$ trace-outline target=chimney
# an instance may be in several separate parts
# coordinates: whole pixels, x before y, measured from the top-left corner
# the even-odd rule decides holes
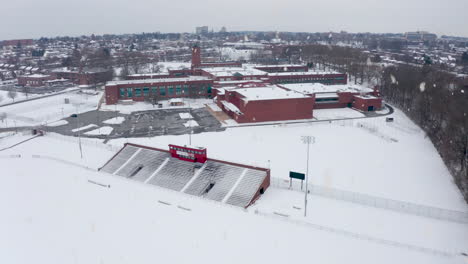
[[[198,45],[194,45],[192,49],[192,62],[191,66],[192,70],[195,68],[199,68],[197,67],[201,66],[201,50],[199,46]]]

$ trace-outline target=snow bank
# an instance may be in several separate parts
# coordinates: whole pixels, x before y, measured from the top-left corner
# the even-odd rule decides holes
[[[98,126],[94,124],[90,124],[85,126],[77,128],[70,130],[73,132],[78,132],[84,130],[90,129],[91,128],[96,127]]]
[[[99,128],[85,133],[87,135],[109,135],[113,130],[113,128],[109,126],[104,126]]]
[[[185,127],[195,127],[200,125],[194,120],[190,120],[185,123],[184,124]]]
[[[180,118],[183,119],[191,119],[194,117],[189,113],[179,113]]]
[[[64,120],[61,120],[47,124],[48,127],[54,127],[58,126],[67,125],[68,123],[68,121]]]
[[[105,120],[104,122],[103,120],[103,123],[108,124],[121,124],[125,121],[125,117],[118,116],[120,117],[117,117]]]

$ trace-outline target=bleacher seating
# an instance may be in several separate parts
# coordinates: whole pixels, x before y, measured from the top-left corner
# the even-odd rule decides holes
[[[106,172],[112,174],[122,166],[139,148],[129,145],[127,145],[126,147],[119,152],[117,156],[116,156],[105,165],[101,170],[101,171]]]
[[[194,175],[194,168],[196,164],[191,162],[182,161],[178,159],[174,158],[170,158],[166,165],[147,183],[151,184],[156,185],[178,191],[180,191],[185,185]]]
[[[245,207],[249,204],[256,192],[266,176],[266,171],[253,170],[249,169],[241,181],[232,194],[226,202],[227,203],[233,205]]]
[[[241,166],[237,166],[218,161],[209,160],[204,164],[183,161],[176,158],[172,158],[168,152],[149,149],[131,145],[127,145],[101,169],[101,171],[177,191],[182,191],[187,194],[204,197],[215,201],[224,202],[228,204],[243,207],[248,206],[267,175],[264,170],[249,169]]]
[[[116,175],[126,177],[130,177],[135,180],[140,181],[144,181],[151,176],[152,173],[157,170],[162,163],[163,163],[166,158],[170,157],[169,153],[159,152],[147,149],[142,149],[128,164],[119,171]],[[133,171],[141,167],[140,171],[134,175],[132,175]]]
[[[224,198],[232,188],[244,169],[241,167],[237,167],[221,163],[221,167],[218,171],[224,176],[218,179],[212,189],[205,196],[206,198],[217,201],[222,201]]]

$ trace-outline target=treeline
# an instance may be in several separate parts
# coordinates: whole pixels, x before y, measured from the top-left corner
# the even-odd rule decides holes
[[[383,72],[381,91],[385,100],[393,104],[399,108],[425,131],[427,135],[435,146],[454,178],[464,197],[468,202],[468,93],[461,79],[452,74],[438,70],[430,66],[418,67],[406,65],[386,67]]]
[[[329,68],[348,73],[352,82],[372,84],[380,84],[381,92],[385,100],[399,108],[418,125],[424,130],[438,151],[455,180],[455,181],[468,203],[468,79],[460,78],[451,73],[442,70],[433,65],[416,66],[402,64],[386,67],[380,64],[380,56],[361,50],[348,47],[340,47],[328,45],[311,45],[293,48],[286,56],[292,56],[296,54],[306,61],[324,68]]]
[[[381,76],[381,66],[376,63],[382,62],[380,56],[364,52],[359,49],[348,47],[344,47],[328,45],[310,45],[302,46],[295,48],[301,52],[299,52],[301,59],[312,63],[312,65],[319,66],[315,68],[321,70],[329,69],[338,70],[336,71],[348,73],[351,82],[357,83],[361,84],[365,82],[374,85],[379,84]],[[294,49],[287,51],[291,54],[285,54],[287,56],[294,53]]]

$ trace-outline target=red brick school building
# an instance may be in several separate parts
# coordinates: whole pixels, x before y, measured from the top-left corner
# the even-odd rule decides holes
[[[201,49],[197,46],[192,49],[192,62],[191,69],[173,70],[163,73],[129,75],[127,80],[106,82],[105,95],[106,104],[116,104],[120,100],[144,101],[149,99],[158,100],[165,100],[175,98],[193,97],[212,98],[221,109],[239,123],[302,119],[308,119],[313,118],[313,109],[321,109],[350,107],[363,111],[373,111],[382,108],[382,100],[377,89],[364,88],[347,84],[347,74],[332,72],[311,72],[306,65],[243,65],[237,62],[203,63],[201,59]]]

